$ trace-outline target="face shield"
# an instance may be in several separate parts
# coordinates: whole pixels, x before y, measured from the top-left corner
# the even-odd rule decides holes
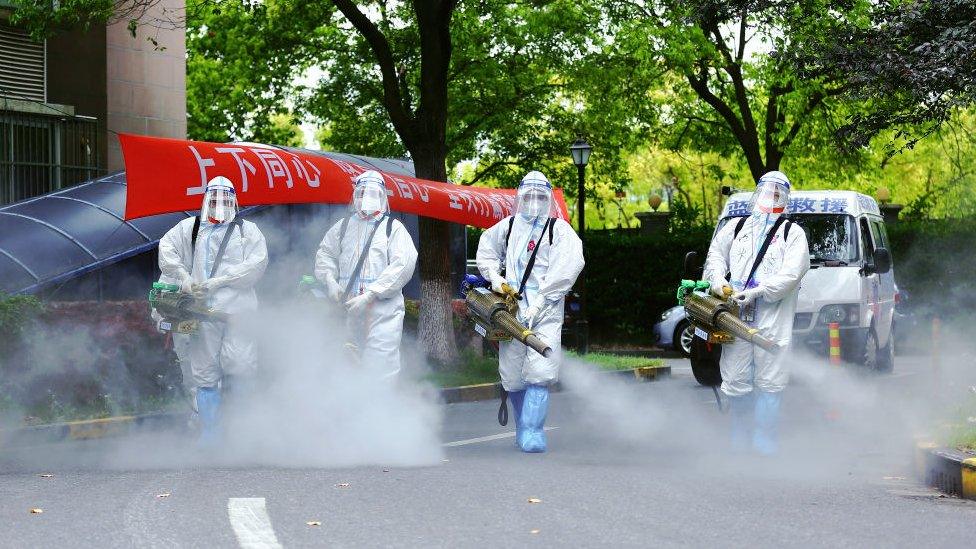
[[[544,175],[534,170],[525,176],[519,186],[516,199],[516,213],[527,221],[550,217],[553,204],[551,185]]]
[[[210,180],[207,186],[201,210],[201,218],[213,224],[228,223],[234,220],[237,210],[236,192],[231,182],[225,177],[219,176]]]
[[[379,217],[389,212],[386,189],[382,176],[377,171],[367,171],[356,178],[353,196],[353,209],[364,219],[370,219]]]
[[[774,171],[766,174],[761,177],[750,201],[750,209],[752,213],[760,214],[780,214],[785,212],[789,201],[790,185],[789,181],[783,173]]]

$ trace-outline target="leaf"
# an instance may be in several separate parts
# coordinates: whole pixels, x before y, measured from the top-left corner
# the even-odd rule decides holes
[[[530,534],[539,534],[540,532],[540,530],[538,529],[534,529],[530,531]]]
[[[314,527],[321,526],[321,521],[307,521],[306,524],[308,526]]]
[[[171,494],[169,493],[161,493],[154,496],[158,499],[166,498],[170,497]]]
[[[542,500],[537,498],[528,498],[528,503],[533,504],[537,504],[542,502]]]
[[[53,478],[54,476],[54,475],[49,473],[46,473],[42,474],[37,475],[41,478]]]
[[[341,483],[334,485],[338,488],[346,488],[350,487],[350,484],[348,483]]]
[[[32,508],[30,511],[31,514],[41,514],[43,513],[43,509],[39,508]]]

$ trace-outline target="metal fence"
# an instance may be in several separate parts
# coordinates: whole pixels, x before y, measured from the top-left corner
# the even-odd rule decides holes
[[[99,158],[99,135],[98,120],[92,117],[74,116],[53,116],[0,110],[0,204],[5,204],[36,196],[76,184],[99,176],[103,171]]]

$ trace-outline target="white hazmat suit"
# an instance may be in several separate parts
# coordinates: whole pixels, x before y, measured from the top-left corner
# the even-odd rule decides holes
[[[736,219],[730,220],[714,237],[710,245],[704,270],[704,278],[710,283],[713,293],[722,297],[722,286],[730,286],[741,310],[740,317],[776,343],[785,351],[791,342],[793,320],[800,282],[810,265],[806,235],[801,227],[783,219],[777,227],[776,222],[786,211],[790,186],[788,179],[780,172],[769,172],[760,179],[752,200],[752,214],[743,221]],[[740,339],[723,346],[720,364],[723,393],[729,396],[734,422],[737,416],[747,416],[754,399],[756,428],[753,444],[759,452],[770,453],[776,450],[775,430],[778,414],[780,392],[786,387],[789,377],[784,352],[773,354]],[[776,232],[751,280],[747,279],[768,232],[775,228]],[[733,425],[733,437],[738,445],[744,435],[744,425]]]
[[[254,288],[266,269],[268,258],[265,237],[254,223],[236,218],[236,201],[234,187],[226,177],[215,177],[208,184],[201,213],[195,246],[193,240],[194,217],[183,220],[161,238],[159,245],[159,266],[163,275],[179,284],[182,290],[205,294],[209,308],[231,315],[227,322],[200,322],[199,330],[189,336],[188,355],[193,382],[197,390],[196,399],[204,426],[205,436],[214,436],[213,425],[220,402],[218,386],[225,376],[251,377],[257,371],[257,353],[254,341],[242,322],[242,314],[256,311],[258,303]],[[218,252],[226,235],[227,244],[218,261]]]
[[[503,387],[509,394],[515,408],[516,427],[522,431],[522,398],[529,405],[530,397],[524,393],[527,387],[546,388],[558,380],[565,295],[571,290],[584,265],[582,245],[578,235],[566,221],[556,218],[551,184],[541,172],[533,171],[525,176],[519,186],[515,214],[500,221],[481,235],[477,252],[477,265],[482,276],[492,284],[493,290],[500,291],[504,282],[517,291],[522,288],[518,319],[532,330],[554,350],[550,357],[545,357],[515,340],[499,343],[499,373]],[[545,438],[540,423],[535,442],[520,445],[525,451],[545,451]],[[526,277],[530,261],[537,248],[534,264]]]
[[[401,222],[389,216],[386,186],[382,175],[375,171],[366,171],[355,179],[352,214],[332,226],[321,241],[315,260],[314,276],[323,284],[330,299],[346,306],[348,335],[358,350],[361,363],[369,371],[381,378],[394,376],[400,371],[400,345],[405,311],[402,289],[412,278],[418,255],[410,234]],[[362,257],[362,264],[357,274],[356,267]]]

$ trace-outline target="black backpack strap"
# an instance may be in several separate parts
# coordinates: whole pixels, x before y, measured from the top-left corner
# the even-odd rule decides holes
[[[748,217],[741,217],[738,221],[736,226],[734,230],[733,239],[734,240],[737,238],[743,227]]]
[[[505,244],[501,260],[500,273],[502,277],[506,277],[506,264],[508,249],[509,242],[512,229],[514,221],[514,215],[509,217],[508,231],[506,233]]]
[[[391,235],[392,231],[393,218],[391,215],[387,214],[387,218],[386,235],[387,239],[389,239]]]
[[[195,250],[195,245],[197,240],[200,224],[200,217],[195,215],[193,227],[191,233],[190,261],[190,269],[191,275],[193,267]]]
[[[193,228],[191,234],[191,259],[192,257],[192,251],[195,250],[195,244],[197,240],[198,233],[200,226],[200,217],[195,215],[194,220]],[[192,265],[192,258],[191,263]]]
[[[514,216],[510,216],[509,220],[508,229],[506,233],[505,244],[505,253],[507,254],[508,247],[511,233],[513,226],[514,220]],[[503,261],[504,263],[504,256]]]
[[[343,302],[348,298],[355,282],[358,279],[367,257],[375,234],[383,220],[379,219],[371,230],[359,257],[356,265],[350,277],[342,297]]]
[[[344,237],[351,215],[344,218],[341,225],[340,229],[339,238],[340,249],[341,249],[342,241]]]
[[[777,231],[782,224],[788,220],[781,216],[775,222],[773,226],[767,234],[762,245],[757,254],[748,277],[745,279],[746,287],[749,287],[750,282],[753,278]]]
[[[530,275],[534,266],[539,249],[541,246],[542,237],[545,236],[545,232],[550,230],[550,235],[555,221],[555,220],[554,218],[549,218],[543,228],[543,231],[531,255],[518,290],[518,294],[522,296]]]
[[[232,226],[227,228],[224,236],[218,249],[215,260],[208,278],[213,278],[222,260],[223,256],[232,234],[234,227]],[[239,231],[241,239],[243,240],[243,230],[242,225],[243,221],[240,217],[236,217],[232,224],[232,225],[236,225]]]
[[[790,229],[793,224],[788,218],[785,223],[784,232],[784,243],[788,241],[788,237],[789,235]]]

